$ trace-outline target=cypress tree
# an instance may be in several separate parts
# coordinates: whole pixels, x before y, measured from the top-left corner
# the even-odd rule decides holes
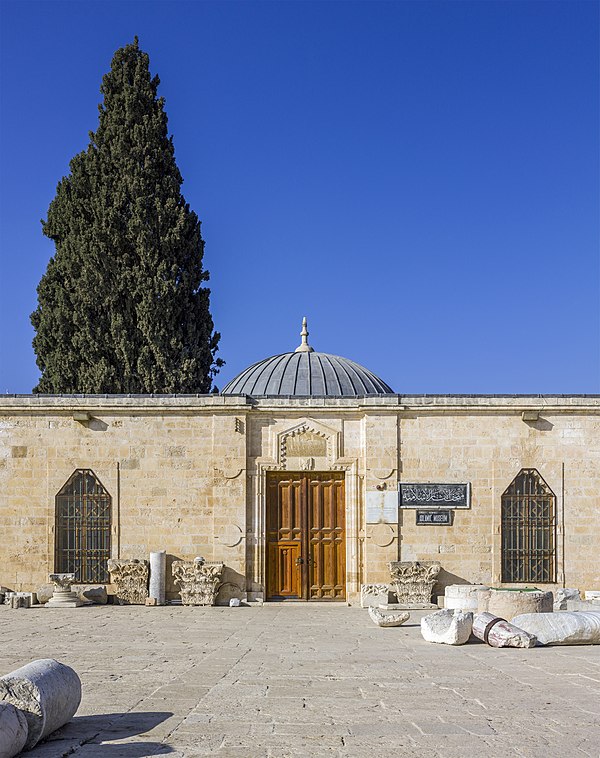
[[[164,99],[157,97],[158,77],[151,77],[148,55],[139,49],[137,39],[115,52],[110,71],[102,79],[98,131],[90,133],[90,146],[70,161],[70,174],[61,180],[43,225],[43,233],[55,242],[55,252],[38,287],[38,307],[31,317],[36,333],[33,344],[42,374],[34,393],[206,393],[223,362],[215,357],[220,336],[214,329],[209,309],[209,289],[201,285],[209,278],[202,265],[204,247],[198,218],[181,195],[182,178],[175,161],[172,138],[168,135]]]

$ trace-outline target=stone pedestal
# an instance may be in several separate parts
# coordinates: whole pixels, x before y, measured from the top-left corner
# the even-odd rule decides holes
[[[553,593],[536,590],[524,590],[498,589],[492,588],[484,590],[477,591],[478,605],[478,612],[488,612],[509,621],[518,615],[526,613],[551,613],[553,609]]]
[[[116,559],[108,559],[108,567],[112,581],[116,588],[115,596],[118,604],[122,605],[133,604],[144,605],[148,596],[148,561],[135,559],[126,560]]]
[[[84,604],[78,597],[76,592],[72,591],[72,584],[75,580],[75,573],[63,573],[61,574],[50,574],[49,579],[54,585],[53,595],[46,604],[46,607],[53,608],[70,608],[79,607]]]
[[[150,553],[150,571],[149,598],[156,601],[155,605],[165,605],[165,588],[166,566],[166,551],[163,550]]]
[[[476,612],[478,607],[478,599],[477,592],[489,589],[486,585],[470,585],[450,585],[445,588],[444,603],[444,608],[452,610],[456,609],[466,611]]]
[[[436,561],[410,562],[401,562],[397,561],[388,563],[391,574],[391,586],[397,596],[397,602],[394,606],[400,608],[436,608],[431,599],[434,584],[441,568],[441,564]]]
[[[181,561],[174,561],[172,567],[172,572],[175,584],[179,589],[183,605],[214,605],[217,592],[221,579],[224,564],[219,562]]]

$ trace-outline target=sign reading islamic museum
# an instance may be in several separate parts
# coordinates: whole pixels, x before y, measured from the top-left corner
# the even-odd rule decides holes
[[[451,483],[406,483],[402,482],[398,484],[399,492],[399,507],[404,508],[442,508],[461,509],[470,508],[471,493],[470,483],[459,484]]]

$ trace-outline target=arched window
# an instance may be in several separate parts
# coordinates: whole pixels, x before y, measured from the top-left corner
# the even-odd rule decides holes
[[[522,469],[502,496],[501,504],[502,556],[502,582],[551,583],[555,581],[555,547],[556,543],[555,496],[536,469]]]
[[[75,573],[77,581],[83,583],[104,583],[109,580],[107,561],[110,557],[111,509],[111,497],[93,472],[87,469],[80,469],[75,471],[56,496],[56,528],[55,571],[59,573]]]

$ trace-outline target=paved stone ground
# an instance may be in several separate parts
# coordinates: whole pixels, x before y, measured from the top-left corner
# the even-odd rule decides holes
[[[365,610],[340,605],[284,604],[247,608],[152,608],[99,606],[68,610],[47,609],[15,610],[0,606],[0,675],[33,659],[51,656],[73,667],[81,676],[84,695],[77,717],[50,740],[27,754],[31,758],[54,758],[72,754],[79,758],[138,758],[161,755],[183,758],[202,756],[369,756],[376,754],[433,758],[520,756],[545,758],[600,755],[600,646],[498,650],[476,643],[457,648],[423,642],[418,625],[422,612],[414,612],[407,626],[388,629],[375,628]]]

